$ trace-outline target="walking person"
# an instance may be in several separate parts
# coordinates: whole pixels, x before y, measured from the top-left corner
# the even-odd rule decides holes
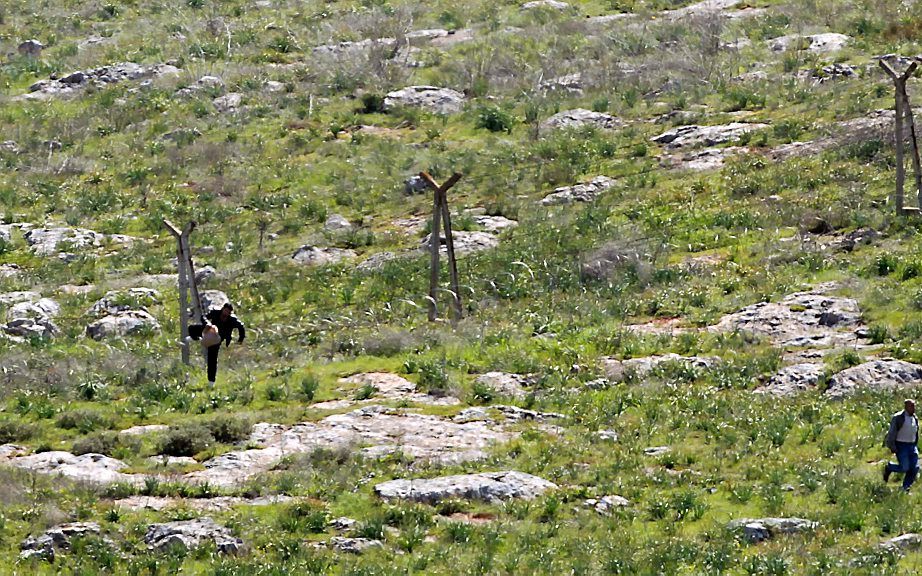
[[[904,401],[904,409],[892,416],[884,445],[896,455],[898,463],[888,462],[883,470],[883,479],[886,483],[893,472],[904,473],[902,488],[907,492],[916,479],[919,467],[918,444],[919,423],[915,413],[915,402],[911,398]]]
[[[206,341],[207,373],[209,385],[214,386],[216,379],[218,357],[222,340],[227,347],[231,342],[234,330],[238,331],[239,336],[238,343],[242,343],[245,338],[245,329],[243,324],[233,313],[233,306],[229,303],[225,303],[222,308],[210,310],[205,316],[206,323],[205,332],[209,325],[213,326],[219,337],[216,343],[212,345]],[[203,333],[203,340],[207,337]]]

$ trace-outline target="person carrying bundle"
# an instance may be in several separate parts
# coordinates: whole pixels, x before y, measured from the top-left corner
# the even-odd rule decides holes
[[[200,339],[206,352],[208,384],[214,386],[216,379],[218,357],[222,340],[227,347],[231,342],[234,330],[238,331],[239,336],[238,343],[242,343],[245,338],[245,326],[233,313],[233,307],[230,303],[226,303],[220,308],[213,309],[207,312],[204,317],[205,323],[198,326],[190,327],[190,335],[195,339]]]

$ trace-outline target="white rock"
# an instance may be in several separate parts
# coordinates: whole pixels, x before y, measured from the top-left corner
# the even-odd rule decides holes
[[[160,326],[156,319],[144,310],[131,310],[106,316],[88,325],[86,329],[86,335],[95,340],[113,337],[125,337],[145,330],[160,331]]]
[[[298,249],[292,257],[292,259],[295,263],[308,266],[315,266],[333,264],[347,259],[356,258],[356,253],[352,250],[333,248],[323,248],[309,245],[305,245]]]
[[[228,94],[218,97],[213,100],[213,104],[219,113],[228,113],[236,111],[241,105],[243,96],[239,93],[228,93]]]
[[[547,119],[541,126],[547,129],[555,129],[578,128],[586,126],[591,126],[601,129],[610,130],[618,128],[624,125],[623,121],[608,114],[592,111],[585,109],[573,109],[560,112]]]
[[[12,458],[8,461],[12,466],[46,474],[61,475],[74,480],[95,484],[127,483],[133,485],[141,485],[144,479],[141,475],[131,475],[120,472],[128,466],[123,462],[100,454],[90,453],[78,456],[62,451],[50,451],[31,455]]]
[[[423,108],[434,113],[446,115],[460,112],[464,103],[464,94],[451,89],[432,86],[411,86],[387,94],[384,101],[384,110],[390,110],[396,107],[402,106]]]
[[[435,504],[443,500],[458,498],[472,500],[483,500],[489,502],[498,502],[510,499],[533,499],[546,492],[558,488],[555,484],[536,476],[516,471],[505,471],[447,476],[430,479],[409,480],[405,479],[393,480],[376,485],[374,489],[376,495],[387,500],[407,500]]]
[[[614,180],[605,176],[598,176],[587,182],[569,186],[556,188],[554,192],[546,196],[540,203],[545,206],[564,205],[579,202],[589,202],[593,201],[604,192],[613,186],[615,182]]]
[[[175,546],[188,550],[192,550],[206,541],[212,541],[220,554],[236,554],[242,550],[243,544],[242,540],[233,536],[227,528],[214,522],[211,518],[203,517],[190,520],[179,521],[160,524],[153,524],[149,526],[144,538],[145,543],[152,549],[165,550]]]

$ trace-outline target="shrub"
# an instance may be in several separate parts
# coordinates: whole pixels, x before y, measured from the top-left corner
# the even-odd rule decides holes
[[[361,96],[362,106],[362,113],[377,113],[384,112],[384,97],[377,93],[366,93]]]
[[[201,425],[185,425],[178,427],[171,427],[160,444],[159,449],[160,454],[171,456],[192,456],[209,448],[215,440],[209,429]]]
[[[10,420],[2,420],[0,423],[0,443],[8,443],[27,440],[33,436],[34,432],[34,426],[21,422]]]
[[[491,106],[492,107],[483,107],[479,110],[476,124],[478,128],[484,128],[492,132],[505,132],[511,134],[512,128],[516,122],[515,118],[508,112],[500,108]]]
[[[252,427],[251,423],[247,419],[228,415],[219,415],[204,423],[205,426],[217,442],[226,443],[233,443],[243,441],[249,437]]]
[[[86,436],[74,442],[71,451],[76,455],[91,453],[103,454],[109,456],[117,456],[120,452],[129,453],[137,453],[140,448],[140,439],[129,437],[113,432],[108,431]]]
[[[90,409],[78,409],[65,412],[59,415],[56,421],[56,425],[60,428],[67,429],[76,429],[83,433],[87,433],[102,428],[108,428],[111,424],[111,420],[99,411]]]
[[[314,373],[307,373],[301,380],[299,388],[301,394],[308,400],[313,400],[317,391],[319,388],[319,379]]]

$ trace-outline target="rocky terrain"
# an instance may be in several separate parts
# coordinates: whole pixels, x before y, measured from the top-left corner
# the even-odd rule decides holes
[[[887,420],[922,384],[922,245],[917,214],[896,215],[893,86],[878,62],[903,70],[919,58],[920,7],[914,2],[795,1],[475,2],[188,0],[23,3],[0,3],[0,553],[9,574],[910,574],[919,564],[918,494],[881,481]],[[246,341],[221,347],[217,385],[207,384],[200,345],[192,342],[190,366],[181,362],[177,247],[162,221],[197,222],[190,242],[203,308],[231,303],[248,328]],[[433,234],[433,195],[423,171],[439,182],[461,175],[447,194],[460,291],[452,293],[446,229]],[[434,300],[428,291],[433,243],[444,265]],[[916,208],[919,194],[911,170],[905,184],[906,205]],[[909,99],[918,100],[918,78],[908,80]],[[460,299],[462,318],[451,320],[453,298]]]

